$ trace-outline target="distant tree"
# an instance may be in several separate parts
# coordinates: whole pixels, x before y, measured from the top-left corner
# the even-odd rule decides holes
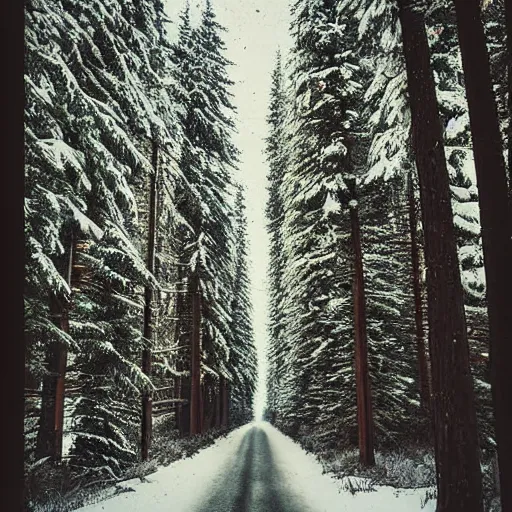
[[[232,306],[232,321],[233,345],[230,351],[229,366],[230,372],[233,376],[230,415],[232,424],[236,425],[245,424],[253,418],[253,399],[256,388],[257,370],[257,361],[252,320],[252,313],[250,293],[250,284],[248,272],[248,255],[247,224],[243,191],[240,185],[236,195],[235,209],[235,236],[236,242],[235,265]]]
[[[284,253],[282,225],[284,218],[284,209],[282,193],[282,183],[287,161],[285,134],[286,97],[281,53],[278,51],[272,77],[269,111],[267,115],[267,123],[269,127],[269,135],[266,140],[266,154],[269,167],[268,178],[268,201],[266,206],[267,228],[269,235],[269,266],[268,270],[269,284],[269,322],[268,329],[269,337],[268,354],[269,368],[267,376],[267,399],[270,410],[280,409],[278,404],[284,400],[287,392],[283,385],[287,368],[286,364],[289,347],[283,335],[285,316],[282,306],[283,295],[285,292],[282,281],[286,258]]]

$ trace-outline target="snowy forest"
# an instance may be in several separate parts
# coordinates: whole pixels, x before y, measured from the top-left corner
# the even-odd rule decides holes
[[[241,467],[226,459],[244,490],[274,463],[259,460],[280,435],[292,440],[339,480],[349,478],[349,494],[369,492],[363,485],[427,489],[421,508],[441,512],[512,512],[512,406],[505,348],[511,344],[512,278],[512,8],[506,0],[291,0],[291,50],[277,50],[269,83],[265,156],[267,168],[266,228],[268,236],[266,376],[258,364],[253,313],[247,189],[242,178],[231,70],[235,64],[226,57],[225,28],[217,19],[215,0],[203,0],[196,20],[187,1],[176,20],[169,18],[162,0],[26,0],[25,5],[24,213],[25,273],[24,302],[25,366],[23,511],[71,511],[99,500],[105,511],[132,510],[108,505],[110,498],[125,494],[124,482],[145,479],[234,437],[256,419],[254,404],[258,384],[265,387],[265,428],[240,439]],[[274,496],[270,509],[254,491],[228,505],[207,503],[198,511],[291,511],[313,510]],[[149,509],[193,512],[196,507],[174,504],[170,482],[167,507]],[[169,25],[176,26],[176,37],[168,36]],[[194,481],[188,493],[206,483]],[[345,510],[370,510],[353,504]]]
[[[223,56],[222,31],[208,2],[199,27],[191,27],[187,10],[179,21],[179,40],[172,44],[165,37],[163,6],[159,1],[28,1],[26,8],[25,214],[26,268],[25,310],[26,372],[25,458],[31,475],[27,499],[44,491],[47,460],[59,462],[60,474],[71,488],[81,482],[115,482],[138,461],[148,461],[154,454],[151,444],[152,432],[162,422],[169,435],[189,436],[242,424],[252,419],[252,397],[255,389],[256,363],[250,316],[244,192],[237,178],[237,150],[230,141],[234,125],[226,61]]]
[[[507,206],[506,141],[510,139],[510,56],[505,45],[505,2],[431,2],[360,0],[316,1],[299,0],[292,6],[294,47],[286,59],[278,55],[274,71],[267,146],[269,173],[268,229],[271,239],[270,336],[267,416],[272,423],[316,452],[358,447],[362,465],[375,465],[375,450],[392,450],[398,446],[434,446],[438,488],[438,511],[483,511],[480,465],[493,461],[497,440],[503,499],[510,491],[510,429],[510,398],[502,395],[510,380],[500,358],[511,332],[507,319],[511,311],[511,216]]]

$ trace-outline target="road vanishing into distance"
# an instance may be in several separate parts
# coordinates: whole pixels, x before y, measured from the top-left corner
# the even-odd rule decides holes
[[[207,494],[211,494],[194,512],[309,512],[314,510],[307,505],[297,496],[293,492],[283,473],[278,468],[274,460],[267,433],[264,429],[254,426],[245,433],[235,457],[220,471],[219,476],[212,484]]]
[[[100,496],[96,503],[81,508],[79,512],[391,512],[435,512],[435,500],[425,503],[425,489],[395,489],[391,487],[370,487],[367,492],[351,493],[341,480],[325,473],[321,464],[313,455],[307,453],[296,443],[266,422],[254,422],[237,429],[216,440],[213,445],[201,450],[191,457],[178,460],[167,466],[158,468],[155,472],[142,479],[136,478],[119,484],[116,489],[117,494]],[[170,439],[169,449],[173,446]]]

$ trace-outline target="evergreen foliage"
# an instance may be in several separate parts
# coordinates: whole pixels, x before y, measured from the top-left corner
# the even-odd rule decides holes
[[[229,89],[228,65],[213,8],[208,2],[199,27],[193,29],[183,21],[178,43],[169,42],[164,25],[166,20],[162,2],[93,1],[85,4],[73,0],[29,1],[26,6],[26,107],[25,228],[27,257],[25,299],[27,353],[26,376],[32,396],[26,419],[27,463],[34,462],[36,433],[44,433],[45,425],[39,421],[41,382],[50,375],[47,354],[56,343],[68,352],[65,386],[64,459],[74,478],[105,482],[119,479],[140,457],[141,392],[165,386],[171,390],[175,379],[187,374],[177,348],[183,345],[182,329],[188,314],[180,282],[188,278],[187,268],[200,268],[203,299],[203,372],[233,380],[233,421],[241,423],[251,420],[256,374],[256,360],[252,332],[244,216],[241,196],[235,213],[237,150],[230,141],[235,127]],[[149,183],[158,166],[157,192],[156,265],[154,276],[147,269]],[[142,337],[144,286],[153,288],[154,338],[148,341]],[[169,355],[155,357],[151,376],[141,371],[141,354],[146,346]],[[69,314],[69,329],[65,329],[52,316],[56,303]],[[197,50],[205,59],[198,65]]]
[[[410,149],[411,118],[398,10],[395,3],[370,0],[341,0],[337,1],[298,1],[292,6],[294,47],[285,69],[279,55],[273,75],[268,120],[269,201],[267,207],[270,255],[269,363],[267,417],[285,431],[307,442],[320,442],[320,446],[357,443],[352,298],[350,291],[352,270],[346,187],[344,180],[355,174],[361,223],[366,294],[369,362],[377,446],[392,446],[396,442],[422,440],[429,428],[428,418],[419,411],[418,358],[415,339],[410,227],[408,223],[407,177],[414,163]],[[490,395],[485,362],[486,323],[485,290],[476,185],[474,177],[467,110],[453,10],[446,2],[433,2],[429,9],[428,27],[441,114],[445,128],[446,153],[451,177],[452,197],[477,393],[483,446],[492,446]],[[495,19],[500,8],[498,4],[488,16]],[[487,23],[490,31],[495,29],[493,22]]]

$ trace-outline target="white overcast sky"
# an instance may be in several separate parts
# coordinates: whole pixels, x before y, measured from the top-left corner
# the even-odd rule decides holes
[[[237,121],[238,133],[234,140],[241,153],[240,179],[246,188],[246,196],[253,306],[254,314],[255,339],[258,353],[260,376],[256,404],[256,416],[261,415],[265,397],[264,377],[266,370],[265,352],[267,339],[266,331],[267,319],[267,293],[268,237],[266,233],[264,211],[267,198],[267,166],[264,154],[264,140],[267,135],[266,117],[268,110],[271,76],[278,47],[285,53],[289,49],[291,42],[288,30],[290,21],[288,0],[211,0],[219,23],[228,30],[222,35],[227,47],[225,56],[235,64],[230,69],[230,77],[235,83],[232,90],[237,111]],[[176,32],[179,16],[185,4],[184,0],[166,0],[166,12],[174,23],[168,28],[171,38]],[[203,1],[190,0],[192,22],[198,18],[204,5]]]

